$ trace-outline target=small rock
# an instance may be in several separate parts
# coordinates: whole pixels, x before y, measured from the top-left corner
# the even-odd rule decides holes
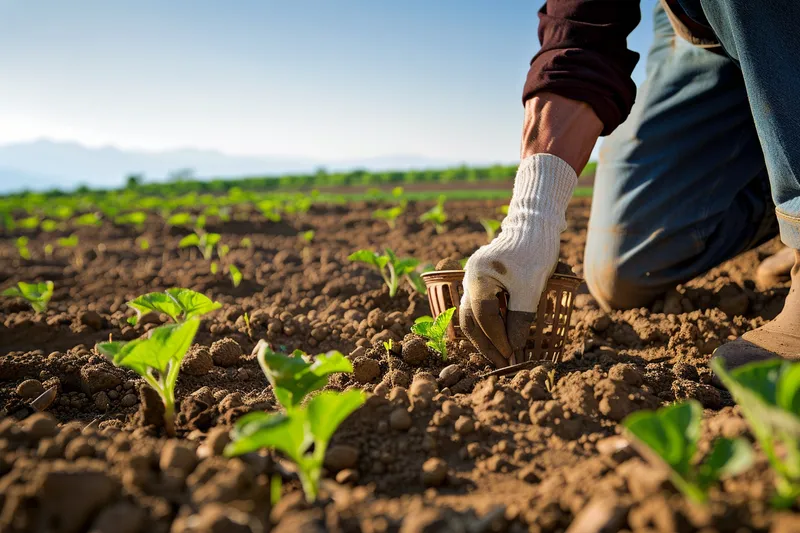
[[[104,412],[108,410],[110,406],[110,401],[108,395],[102,391],[97,393],[94,397],[94,402],[97,409]]]
[[[357,483],[359,479],[359,474],[357,470],[353,469],[344,469],[337,473],[335,478],[338,483],[345,485],[349,485]]]
[[[397,408],[390,413],[389,422],[391,428],[400,431],[406,431],[412,426],[412,419],[408,412],[408,410],[404,408]]]
[[[359,457],[359,449],[354,446],[341,444],[330,447],[327,451],[324,463],[329,470],[337,472],[346,469],[356,468]]]
[[[131,393],[124,395],[120,403],[123,407],[131,407],[137,404],[137,398],[135,394],[129,394]]]
[[[611,318],[608,315],[604,314],[596,318],[591,325],[592,329],[593,329],[599,333],[605,332],[612,324]]]
[[[95,311],[89,310],[83,311],[78,315],[79,322],[84,325],[88,326],[95,330],[99,330],[103,328],[105,321],[101,315]]]
[[[429,350],[424,339],[417,337],[410,338],[406,337],[408,340],[404,341],[401,354],[403,361],[408,364],[414,366],[418,366],[424,363],[428,359]]]
[[[193,376],[203,376],[207,374],[212,370],[214,363],[211,353],[207,348],[201,345],[192,345],[190,349],[186,354],[181,364],[181,371]]]
[[[380,374],[380,366],[378,362],[372,359],[365,357],[360,357],[353,361],[353,370],[356,381],[363,384],[370,383],[376,380]]]
[[[238,364],[242,354],[242,350],[239,344],[234,340],[230,338],[224,338],[214,342],[209,350],[214,364],[223,367],[229,367]]]
[[[457,364],[451,364],[441,370],[439,377],[439,382],[441,387],[450,387],[459,381],[463,375],[463,369]]]
[[[369,312],[367,316],[367,323],[368,327],[380,330],[384,328],[386,324],[385,316],[382,310],[377,308]]]
[[[456,420],[455,424],[455,428],[456,432],[462,435],[467,435],[475,431],[475,426],[474,421],[470,418],[466,416],[462,415]]]
[[[399,369],[395,369],[387,374],[384,379],[394,387],[399,387],[406,388],[410,386],[411,380],[410,376],[405,372]]]
[[[101,364],[95,365],[87,365],[82,367],[80,371],[82,387],[86,393],[92,395],[98,392],[115,388],[122,383],[120,377],[105,365]]]
[[[421,479],[424,485],[430,487],[437,487],[443,484],[447,477],[447,463],[443,460],[439,458],[430,458],[423,463]]]
[[[16,388],[16,394],[25,399],[33,399],[44,393],[44,387],[40,381],[35,379],[29,379],[20,383]]]

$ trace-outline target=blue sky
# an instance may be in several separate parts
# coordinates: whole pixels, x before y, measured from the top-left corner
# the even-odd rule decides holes
[[[368,0],[294,1],[116,0],[0,0],[0,144],[44,138],[77,141],[94,147],[108,144],[131,149],[161,150],[182,147],[214,149],[233,154],[299,156],[330,160],[403,154],[469,162],[512,161],[517,158],[521,115],[520,93],[530,58],[538,48],[536,12],[542,1],[410,0],[395,2]],[[653,0],[642,0],[642,23],[629,40],[629,46],[644,55],[651,41]],[[639,83],[644,75],[642,59],[634,77]]]

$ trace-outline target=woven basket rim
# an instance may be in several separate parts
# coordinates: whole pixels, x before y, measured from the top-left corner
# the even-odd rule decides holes
[[[445,275],[452,274],[454,275],[459,274],[463,276],[466,270],[461,269],[459,270],[446,270],[432,271],[426,272],[420,275],[421,278],[432,277],[436,275]],[[555,273],[549,279],[560,279],[576,281],[584,281],[580,276],[574,275]]]

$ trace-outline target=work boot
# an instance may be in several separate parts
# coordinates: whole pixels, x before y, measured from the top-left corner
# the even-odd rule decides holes
[[[789,281],[792,268],[795,263],[795,250],[785,247],[778,252],[765,259],[759,266],[756,271],[755,279],[757,286],[760,290],[767,290],[772,288],[779,284],[784,283]]]
[[[791,250],[795,264],[791,269],[791,283],[790,290],[781,313],[773,320],[761,327],[745,333],[738,339],[717,348],[712,357],[723,359],[726,369],[731,369],[752,362],[780,358],[793,361],[800,360],[800,250]]]

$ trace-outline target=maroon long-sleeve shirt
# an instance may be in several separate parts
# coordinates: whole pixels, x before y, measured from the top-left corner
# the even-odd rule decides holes
[[[627,116],[635,99],[636,87],[631,78],[631,74],[640,56],[626,47],[627,36],[640,22],[639,0],[548,0],[539,13],[540,20],[538,34],[542,47],[533,59],[524,88],[523,102],[542,90],[589,104],[604,125],[603,135],[610,134]]]

